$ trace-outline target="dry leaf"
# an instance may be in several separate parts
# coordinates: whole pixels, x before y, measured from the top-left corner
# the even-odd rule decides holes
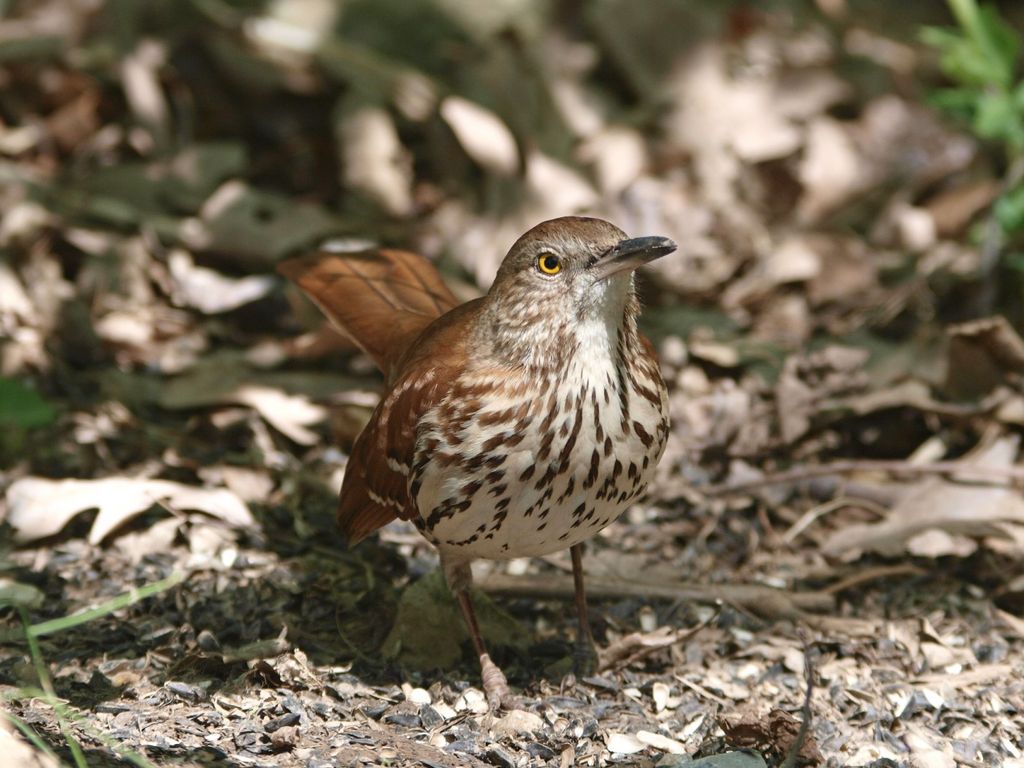
[[[116,477],[94,480],[51,480],[29,476],[17,481],[7,490],[8,522],[14,530],[16,540],[23,542],[32,541],[56,534],[76,515],[91,509],[99,509],[88,538],[90,543],[97,544],[116,528],[158,503],[177,510],[196,510],[213,516],[235,527],[250,528],[256,525],[247,505],[227,489],[209,489],[193,487],[172,481]]]
[[[927,542],[931,555],[957,554],[957,536],[1006,536],[1003,526],[1009,523],[1024,525],[1024,500],[1016,489],[962,484],[935,478],[911,485],[890,511],[884,520],[878,523],[853,525],[835,532],[823,545],[823,551],[830,555],[840,555],[855,551],[869,551],[892,557],[902,553],[914,539],[929,530],[936,529],[950,535],[948,551],[937,550],[934,540]],[[969,479],[971,466],[988,467],[1003,467],[1012,465],[1017,455],[1019,440],[1016,436],[1008,436],[998,440],[977,456],[964,460],[963,479]]]
[[[327,409],[311,402],[308,398],[302,395],[290,395],[276,389],[249,385],[240,387],[229,396],[229,400],[250,406],[258,412],[265,421],[295,442],[304,445],[314,445],[319,439],[318,435],[306,427],[322,421],[327,417]]]
[[[169,254],[168,261],[171,277],[174,283],[175,295],[178,304],[192,307],[206,314],[216,314],[230,311],[266,296],[275,286],[276,280],[268,275],[231,278],[209,268],[197,266],[188,252],[178,249]]]
[[[386,110],[378,107],[362,107],[343,114],[337,124],[338,143],[343,154],[343,184],[366,195],[392,215],[403,216],[410,214],[413,208],[412,191],[413,176],[411,155],[402,144],[393,120]]]
[[[440,114],[452,130],[462,147],[471,158],[487,170],[500,175],[513,175],[519,170],[519,152],[514,136],[502,120],[495,114],[477,104],[457,96],[449,96],[440,104]]]

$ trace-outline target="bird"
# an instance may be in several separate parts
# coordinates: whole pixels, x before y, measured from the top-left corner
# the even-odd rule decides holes
[[[351,546],[394,519],[409,520],[437,550],[445,579],[460,609],[479,662],[484,690],[492,710],[514,701],[506,677],[485,648],[470,594],[473,560],[538,557],[569,548],[573,570],[577,619],[575,659],[582,663],[594,659],[594,643],[587,614],[582,562],[583,543],[607,526],[643,494],[664,451],[670,429],[666,390],[653,346],[638,330],[639,305],[634,270],[677,249],[673,240],[659,236],[629,237],[613,224],[599,218],[568,216],[541,222],[517,239],[506,254],[486,295],[460,304],[429,260],[412,252],[386,248],[347,253],[321,251],[285,260],[277,268],[319,306],[332,325],[365,352],[384,373],[384,391],[365,428],[355,440],[345,468],[337,515],[343,535]]]

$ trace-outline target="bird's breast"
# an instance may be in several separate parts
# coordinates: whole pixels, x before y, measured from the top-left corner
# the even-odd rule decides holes
[[[576,355],[563,369],[545,374],[520,375],[494,372],[465,376],[454,384],[450,397],[426,414],[420,425],[409,493],[418,510],[417,526],[444,552],[460,557],[506,558],[543,555],[588,539],[619,516],[643,492],[664,449],[668,431],[665,389],[655,361],[643,349],[625,350],[621,344],[614,354]]]

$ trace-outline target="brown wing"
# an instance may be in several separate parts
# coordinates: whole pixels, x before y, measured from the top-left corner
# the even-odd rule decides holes
[[[424,414],[443,400],[455,384],[465,364],[466,325],[474,322],[482,303],[479,299],[459,306],[432,325],[420,336],[402,363],[400,376],[378,405],[365,429],[357,439],[346,467],[339,503],[338,516],[339,525],[350,544],[354,544],[395,518],[413,519],[418,513],[409,491],[409,478],[412,471],[420,422]]]
[[[428,324],[458,304],[432,263],[418,255],[401,250],[381,249],[357,253],[338,253],[322,252],[285,261],[278,265],[278,271],[298,284],[323,311],[335,327],[347,335],[372,358],[390,380],[394,379],[396,363]]]

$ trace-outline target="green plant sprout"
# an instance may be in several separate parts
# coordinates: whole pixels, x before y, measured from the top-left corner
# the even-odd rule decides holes
[[[113,739],[87,724],[81,715],[58,698],[38,642],[40,636],[67,630],[91,620],[110,614],[180,584],[185,578],[184,572],[175,572],[166,578],[139,588],[134,588],[95,607],[75,614],[32,625],[27,609],[37,601],[30,588],[16,590],[17,584],[5,584],[0,594],[0,605],[14,606],[19,614],[21,629],[0,635],[0,641],[9,642],[23,634],[41,688],[23,687],[4,695],[6,701],[39,698],[53,709],[58,725],[76,768],[88,768],[83,749],[74,734],[73,724],[82,729],[93,739],[103,744],[117,755],[138,768],[154,768],[153,764],[140,754],[123,746]],[[9,713],[3,713],[34,746],[52,757],[56,757],[55,753],[24,721]]]
[[[996,221],[1006,235],[1024,233],[1024,79],[1021,75],[1021,31],[1015,29],[992,7],[979,5],[977,0],[946,0],[959,26],[953,29],[931,27],[923,30],[922,39],[938,52],[941,70],[956,85],[938,91],[934,97],[934,104],[963,120],[978,137],[1001,147],[1006,165],[1003,189],[993,208]]]

